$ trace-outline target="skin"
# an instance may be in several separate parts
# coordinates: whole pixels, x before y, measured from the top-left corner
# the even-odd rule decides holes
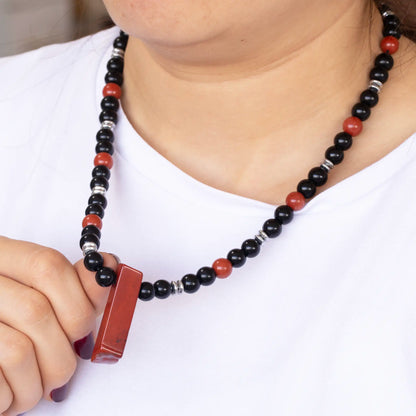
[[[104,0],[114,22],[131,35],[126,53],[122,106],[127,116],[138,133],[162,155],[191,176],[218,189],[273,204],[281,203],[310,169],[322,161],[324,153],[368,82],[368,73],[378,52],[382,21],[377,10],[373,10],[373,28],[369,31],[369,14],[372,4],[366,0],[259,0],[255,2],[228,0]],[[58,251],[31,243],[0,237],[0,411],[3,416],[12,416],[29,410],[43,397],[48,400],[50,391],[63,385],[71,378],[76,366],[72,343],[88,334],[93,328],[95,317],[102,312],[108,290],[97,286],[91,273],[84,270],[81,261],[73,265]],[[402,36],[389,82],[383,87],[380,101],[354,145],[346,154],[342,167],[334,169],[326,186],[331,186],[375,162],[395,148],[416,130],[416,58],[416,46]],[[105,255],[105,265],[115,268],[117,263],[111,255]]]

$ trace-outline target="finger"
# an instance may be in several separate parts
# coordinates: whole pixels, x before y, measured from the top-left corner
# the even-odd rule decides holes
[[[95,324],[96,312],[84,290],[79,278],[72,264],[58,251],[31,243],[0,237],[0,274],[23,284],[34,288],[45,295],[50,301],[59,321],[71,340],[77,340],[89,333]]]
[[[3,416],[3,412],[5,412],[11,405],[13,401],[13,393],[6,379],[3,374],[3,373],[0,367],[0,412]]]
[[[71,345],[61,327],[47,298],[42,293],[5,277],[0,275],[0,321],[12,328],[26,335],[32,342],[42,381],[44,397],[48,399],[51,391],[66,384],[72,376],[76,368],[77,361]]]
[[[85,267],[82,259],[73,265],[80,279],[81,283],[91,302],[94,306],[95,310],[97,311],[97,315],[101,314],[104,309],[107,299],[110,288],[101,287],[97,283],[95,279],[95,272],[88,271]],[[117,271],[118,261],[114,255],[106,253],[101,253],[104,259],[104,266],[112,269]]]
[[[9,387],[12,392],[12,402],[7,409],[3,409],[3,412],[7,410],[7,414],[20,414],[34,407],[42,397],[43,391],[41,378],[33,345],[30,339],[22,333],[0,322],[0,368],[2,368],[3,376],[7,382]]]

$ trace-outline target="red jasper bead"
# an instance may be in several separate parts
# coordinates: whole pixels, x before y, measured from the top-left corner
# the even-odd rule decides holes
[[[89,225],[93,225],[100,229],[102,228],[102,221],[100,217],[94,214],[89,214],[83,219],[82,226],[84,228]]]
[[[352,136],[356,136],[361,133],[363,127],[362,122],[358,117],[351,116],[344,120],[343,127],[344,132],[348,133]]]
[[[292,192],[287,195],[286,201],[286,205],[287,205],[291,208],[296,211],[302,209],[305,205],[306,204],[305,197],[299,192]]]
[[[397,38],[393,36],[385,36],[381,41],[380,46],[383,52],[393,54],[398,50],[399,46],[399,42]]]
[[[122,98],[121,97],[121,87],[118,85],[114,83],[109,83],[105,85],[103,89],[103,96],[113,96],[118,99]]]
[[[231,262],[227,259],[223,258],[222,258],[215,260],[212,267],[214,270],[218,278],[225,278],[229,276],[231,274],[232,270],[232,266]]]
[[[103,152],[97,154],[94,160],[94,165],[96,166],[101,165],[105,166],[109,169],[111,169],[113,165],[113,161],[112,157],[109,153]]]

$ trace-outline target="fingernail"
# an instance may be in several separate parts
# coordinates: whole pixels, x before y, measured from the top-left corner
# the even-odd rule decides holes
[[[94,347],[94,342],[93,333],[91,332],[85,337],[75,342],[74,343],[74,347],[75,351],[78,355],[80,357],[83,359],[87,360],[91,359],[92,354]]]
[[[50,398],[55,402],[61,402],[65,399],[67,395],[67,391],[68,383],[63,386],[59,388],[52,390],[52,392],[50,394]]]
[[[116,255],[112,253],[110,253],[116,260],[118,264],[122,262],[121,261],[120,258]]]

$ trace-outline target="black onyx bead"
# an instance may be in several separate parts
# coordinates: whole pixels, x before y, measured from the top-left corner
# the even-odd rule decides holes
[[[255,239],[246,239],[242,244],[242,248],[243,252],[246,257],[252,258],[258,255],[260,251],[260,246]]]
[[[334,144],[336,148],[343,150],[347,150],[351,147],[353,142],[352,137],[349,133],[344,132],[340,132],[335,136],[334,140]]]
[[[154,286],[155,296],[160,299],[164,299],[168,297],[171,293],[171,286],[169,282],[165,280],[159,280],[155,282],[153,286]]]
[[[106,140],[110,141],[112,144],[114,141],[114,136],[113,132],[109,129],[101,129],[97,132],[96,137],[97,141]]]
[[[363,121],[367,120],[370,116],[371,112],[370,108],[365,104],[360,102],[360,103],[355,104],[352,109],[352,115],[358,118],[362,121]]]
[[[106,140],[102,140],[98,142],[95,148],[96,154],[104,152],[111,154],[109,155],[113,155],[114,151],[114,148],[111,142]]]
[[[384,27],[382,32],[383,36],[392,36],[398,39],[400,39],[401,35],[401,31],[397,28],[393,26],[389,25],[385,26],[387,27]]]
[[[96,226],[92,225],[87,225],[89,226],[84,227],[82,231],[82,236],[86,234],[94,234],[99,238],[101,238],[101,232]]]
[[[107,267],[101,267],[96,273],[95,277],[96,281],[100,286],[105,287],[111,286],[112,284],[116,282],[116,273],[111,269]]]
[[[111,173],[109,169],[106,166],[102,165],[98,165],[96,166],[95,166],[92,172],[92,177],[103,177],[108,180],[110,179]]]
[[[389,15],[383,18],[383,22],[384,26],[390,26],[398,28],[400,24],[400,20],[399,19],[396,15],[392,14],[393,15]]]
[[[109,110],[118,111],[119,107],[119,102],[117,98],[113,96],[105,96],[101,101],[101,109],[104,110]]]
[[[105,76],[105,83],[114,83],[120,86],[122,86],[123,82],[123,77],[122,73],[113,71],[109,72],[107,72]]]
[[[276,208],[276,209],[274,213],[275,218],[282,224],[287,224],[291,222],[293,218],[293,209],[287,205],[281,205]]]
[[[312,198],[315,195],[316,191],[316,186],[313,181],[309,179],[305,179],[301,181],[300,181],[297,187],[297,191],[301,193],[306,199]]]
[[[109,187],[109,182],[103,177],[93,177],[93,178],[90,183],[90,189],[92,190],[94,187],[99,186],[104,187],[107,191]]]
[[[328,176],[328,172],[323,168],[321,167],[315,167],[310,170],[308,174],[308,178],[314,182],[316,186],[320,186],[324,185],[327,181]]]
[[[282,225],[278,220],[274,219],[268,219],[263,225],[263,230],[269,238],[274,238],[280,235],[282,229]]]
[[[120,49],[125,50],[127,45],[128,39],[128,37],[126,36],[120,36],[116,38],[113,43],[113,47],[116,48]]]
[[[83,246],[85,243],[94,243],[97,245],[97,249],[98,249],[100,245],[100,241],[99,237],[95,234],[85,234],[81,236],[80,242],[80,246],[81,250]]]
[[[85,215],[88,215],[93,214],[98,216],[102,219],[104,216],[104,211],[103,207],[99,204],[89,204],[85,211]]]
[[[332,162],[335,165],[341,163],[343,159],[344,155],[343,150],[339,149],[335,146],[332,146],[327,149],[325,154],[325,158]]]
[[[149,282],[142,282],[140,289],[139,295],[138,298],[144,301],[149,301],[153,299],[155,295],[155,293],[153,285]]]
[[[186,274],[181,280],[184,287],[184,291],[187,293],[194,293],[200,288],[200,284],[199,280],[197,276],[193,274]]]
[[[227,254],[227,259],[231,262],[232,266],[238,268],[238,267],[242,267],[245,263],[246,261],[246,257],[242,249],[233,249]]]
[[[112,57],[107,63],[107,70],[110,72],[116,71],[115,72],[123,73],[124,67],[124,61],[122,58],[118,57]]]
[[[98,269],[102,268],[104,262],[103,258],[101,254],[95,251],[89,251],[84,258],[84,264],[87,270],[92,271],[98,271]]]
[[[107,206],[107,201],[104,195],[100,194],[95,194],[91,195],[88,201],[88,204],[95,204],[93,203],[99,204],[105,209]]]
[[[99,119],[101,123],[105,121],[111,121],[115,123],[117,123],[118,119],[117,113],[115,111],[111,110],[104,110],[100,113],[99,118]]]
[[[381,67],[374,67],[370,72],[370,79],[375,80],[377,80],[383,83],[384,83],[387,81],[388,77],[388,71],[385,69]]]
[[[198,270],[198,271],[196,275],[198,277],[200,284],[206,286],[210,285],[214,282],[216,278],[216,274],[213,268],[209,267],[203,267]]]
[[[391,70],[394,64],[394,59],[391,54],[385,53],[380,53],[375,59],[374,63],[375,67],[381,67],[387,70]]]
[[[360,96],[360,102],[361,102],[365,104],[369,107],[373,107],[378,103],[379,99],[378,93],[376,92],[371,89],[367,89],[362,92]]]

